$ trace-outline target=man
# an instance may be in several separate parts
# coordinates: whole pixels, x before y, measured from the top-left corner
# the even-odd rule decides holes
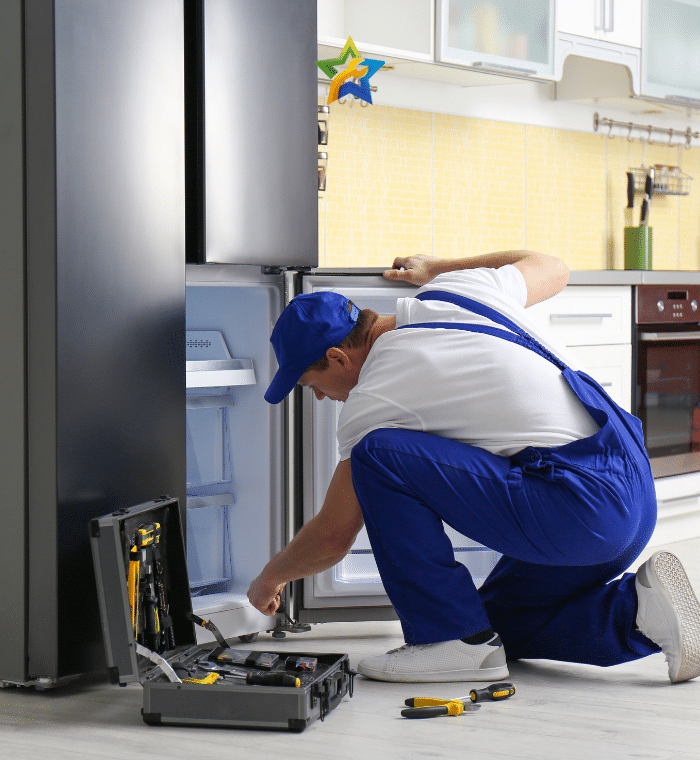
[[[414,298],[398,299],[396,318],[361,311],[338,293],[318,293],[296,297],[280,316],[271,339],[280,366],[265,396],[270,403],[280,402],[297,383],[312,389],[316,397],[345,401],[338,425],[340,459],[321,510],[266,566],[247,592],[253,606],[273,616],[286,583],[330,568],[347,553],[365,523],[384,586],[401,622],[407,644],[382,656],[365,658],[358,667],[366,677],[392,681],[497,680],[509,675],[505,658],[542,658],[609,666],[664,650],[673,683],[700,676],[700,605],[676,556],[659,551],[634,574],[623,574],[647,544],[656,520],[656,497],[639,421],[616,406],[594,380],[575,369],[575,360],[530,319],[525,307],[557,294],[568,282],[568,270],[558,258],[528,251],[508,251],[454,261],[418,256],[397,259],[384,277],[422,286]],[[504,556],[477,592],[466,568],[457,563],[442,522]]]

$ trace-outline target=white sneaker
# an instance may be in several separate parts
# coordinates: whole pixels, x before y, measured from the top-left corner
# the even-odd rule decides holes
[[[666,656],[670,681],[674,683],[685,681],[700,676],[700,606],[681,563],[673,553],[662,551],[653,554],[651,558],[638,569],[635,581],[638,603],[636,623],[640,631],[660,647]]]
[[[494,681],[509,677],[504,647],[496,634],[489,642],[476,645],[467,644],[460,640],[455,640],[423,645],[404,645],[381,656],[364,658],[358,665],[359,672],[367,677],[381,681],[408,682]]]

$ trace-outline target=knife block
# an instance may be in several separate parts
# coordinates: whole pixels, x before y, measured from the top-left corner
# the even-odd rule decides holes
[[[650,270],[653,268],[652,261],[652,228],[648,227],[641,226],[637,227],[624,227],[624,268],[627,270]]]

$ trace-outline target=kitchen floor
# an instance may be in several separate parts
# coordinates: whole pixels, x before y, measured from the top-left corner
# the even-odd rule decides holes
[[[642,660],[606,669],[546,661],[525,661],[510,663],[510,680],[517,686],[517,695],[502,703],[486,703],[476,712],[413,722],[399,717],[405,698],[412,696],[452,697],[467,694],[471,684],[388,684],[356,677],[354,699],[346,698],[323,722],[317,721],[300,734],[264,731],[148,727],[141,721],[141,686],[113,687],[104,678],[91,678],[47,692],[11,687],[0,691],[0,758],[65,760],[77,758],[243,758],[250,760],[289,758],[373,758],[392,759],[466,757],[470,760],[514,758],[587,760],[637,758],[655,760],[700,758],[700,679],[676,685],[669,684],[663,655],[658,654]],[[257,649],[349,652],[352,667],[365,655],[382,653],[403,643],[398,622],[354,624],[340,623],[314,626],[311,632],[279,641],[262,634],[253,646]],[[700,596],[700,538],[667,546],[681,558],[695,589]],[[637,561],[635,568],[653,552],[648,549]]]

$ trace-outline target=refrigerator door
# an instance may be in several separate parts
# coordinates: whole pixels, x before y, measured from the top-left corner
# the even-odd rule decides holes
[[[225,637],[244,636],[273,628],[275,620],[256,611],[245,596],[250,583],[285,542],[284,519],[287,509],[286,404],[270,405],[262,397],[277,367],[269,339],[271,328],[284,306],[288,274],[263,275],[259,267],[220,265],[188,265],[186,269],[187,357],[187,485],[186,528],[187,560],[194,613],[214,621]],[[210,632],[197,627],[198,642],[214,640]]]
[[[351,550],[341,562],[323,573],[304,579],[296,597],[296,612],[301,622],[312,622],[392,619],[396,617],[380,579],[365,528],[360,531]],[[302,390],[303,444],[303,521],[311,519],[322,507],[326,491],[338,461],[336,438],[337,421],[342,402],[318,401],[309,388]],[[396,314],[396,299],[415,296],[415,286],[387,281],[378,271],[359,273],[317,270],[312,274],[303,276],[302,291],[308,293],[329,290],[342,293],[361,309],[369,308],[381,314]],[[445,526],[446,533],[452,541],[456,559],[469,569],[478,588],[498,561],[500,555]]]
[[[204,169],[206,257],[207,262],[308,267],[318,264],[317,81],[316,0],[203,0],[204,131]]]

